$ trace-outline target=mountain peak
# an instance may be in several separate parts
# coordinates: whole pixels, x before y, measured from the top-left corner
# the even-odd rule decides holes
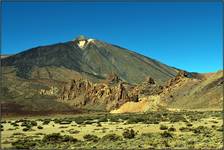
[[[77,40],[84,40],[89,39],[83,35],[79,35],[76,39]]]
[[[76,43],[79,48],[84,49],[89,43],[94,41],[94,39],[88,38],[83,35],[79,35],[74,41]]]

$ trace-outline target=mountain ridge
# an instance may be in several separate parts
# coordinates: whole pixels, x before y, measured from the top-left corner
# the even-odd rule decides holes
[[[138,77],[133,77],[129,78],[124,76],[130,76],[130,73],[127,73],[129,75],[126,75],[126,71],[123,69],[129,69],[127,62],[131,63],[136,67],[132,67],[129,72],[135,71],[138,75],[139,70],[145,70],[145,68],[140,66],[140,64],[147,66],[152,68],[148,69],[146,68],[147,71],[142,73],[152,76],[156,79],[158,75],[164,80],[174,77],[177,71],[174,69],[153,59],[144,56],[128,50],[124,48],[118,48],[115,46],[94,39],[93,41],[86,45],[84,49],[80,48],[77,44],[77,38],[76,40],[63,43],[59,43],[47,46],[43,46],[29,49],[2,60],[2,66],[11,66],[15,65],[18,70],[21,70],[21,66],[26,70],[30,70],[34,66],[40,67],[51,66],[62,66],[69,69],[74,70],[78,72],[86,72],[89,74],[100,76],[105,78],[109,73],[116,72],[120,76],[126,80],[130,82],[135,81],[139,82]],[[26,73],[18,76],[27,78],[29,76],[29,72],[21,71]],[[126,59],[126,61],[122,61],[122,59]],[[135,58],[135,62],[131,61]],[[120,68],[116,66],[123,66]],[[149,72],[153,72],[154,70],[154,74]],[[135,69],[132,71],[132,68]],[[145,77],[146,75],[142,76]]]

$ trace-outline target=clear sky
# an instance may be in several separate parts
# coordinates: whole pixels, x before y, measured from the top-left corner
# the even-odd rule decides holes
[[[2,45],[1,49],[3,54],[14,54],[33,47],[69,41],[81,34],[93,38],[101,40],[124,47],[160,61],[166,64],[189,71],[198,72],[213,72],[222,69],[222,3],[154,3],[150,2],[146,3],[98,3],[62,2],[25,2],[3,2],[2,11]]]

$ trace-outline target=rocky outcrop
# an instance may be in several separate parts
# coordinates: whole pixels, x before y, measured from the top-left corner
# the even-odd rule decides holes
[[[41,89],[39,92],[40,95],[45,95],[52,96],[56,96],[58,94],[58,90],[59,91],[57,87],[51,86],[50,89]]]
[[[149,77],[147,77],[142,83],[137,85],[138,86],[135,86],[132,92],[133,93],[136,95],[141,96],[157,95],[161,93],[163,89],[163,87],[159,85],[157,85],[153,78]]]
[[[69,103],[69,101],[75,101],[78,106],[82,106],[88,104],[94,104],[99,103],[107,105],[107,109],[110,109],[118,107],[124,103],[128,101],[131,101],[131,97],[128,95],[128,91],[125,87],[123,82],[121,82],[117,76],[113,76],[110,81],[112,81],[108,84],[104,83],[95,83],[95,84],[87,80],[79,79],[81,80],[74,80],[62,87],[62,91],[60,95],[59,96],[59,100],[66,101]],[[80,100],[79,98],[80,96],[84,97]],[[113,85],[109,84],[113,82]]]
[[[110,113],[132,113],[141,112],[154,111],[158,111],[161,107],[160,102],[160,98],[157,94],[157,96],[150,96],[142,98],[141,98],[139,102],[128,102],[122,105],[121,106],[120,108],[112,110]]]
[[[61,96],[60,94],[60,99],[63,100],[70,100],[74,99],[81,94],[85,93],[87,91],[92,87],[92,83],[91,82],[87,80],[80,79],[78,80],[73,80],[69,83],[64,86],[63,85]]]
[[[144,83],[152,85],[156,84],[153,78],[149,77],[146,77],[145,82]]]
[[[191,74],[185,71],[179,71],[177,75],[175,77],[168,80],[165,87],[167,88],[173,85],[177,84],[183,80],[187,78],[190,78],[191,76]]]
[[[114,84],[118,83],[122,81],[118,76],[116,73],[111,73],[113,74],[110,74],[107,76],[106,83],[110,84]]]

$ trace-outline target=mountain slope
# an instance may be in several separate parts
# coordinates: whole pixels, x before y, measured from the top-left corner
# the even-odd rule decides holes
[[[223,108],[223,85],[224,87],[223,71],[219,71],[215,73],[200,74],[196,73],[190,73],[181,71],[177,76],[167,81],[165,85],[160,88],[161,90],[157,91],[156,86],[145,86],[141,84],[135,87],[136,89],[140,90],[143,96],[138,95],[140,101],[136,102],[127,102],[122,105],[116,109],[111,111],[111,113],[139,112],[164,110],[163,109],[174,111],[181,110],[199,110],[206,111],[217,110],[221,111]]]
[[[167,102],[167,107],[173,108],[186,109],[202,109],[206,110],[217,109],[221,110],[223,107],[223,88],[224,82],[223,75],[223,71],[219,71],[215,73],[203,74],[198,74],[199,78],[183,78],[179,79],[179,82],[174,84],[170,86],[163,96],[163,100]]]
[[[44,78],[53,79],[57,78],[52,68],[57,68],[55,69],[63,68],[75,72],[81,76],[83,75],[96,80],[104,78],[108,75],[112,73],[116,73],[119,77],[128,82],[133,83],[138,83],[142,81],[146,76],[150,76],[154,78],[157,82],[162,83],[167,80],[175,76],[177,71],[173,68],[154,60],[136,53],[123,48],[102,42],[97,40],[89,39],[83,37],[81,38],[79,37],[73,41],[46,46],[39,47],[28,50],[9,57],[2,60],[3,67],[12,67],[16,69],[16,75],[21,78],[29,79],[36,78]],[[38,76],[38,72],[45,72],[46,75]],[[65,76],[59,79],[63,81]],[[63,75],[63,72],[60,73]]]

